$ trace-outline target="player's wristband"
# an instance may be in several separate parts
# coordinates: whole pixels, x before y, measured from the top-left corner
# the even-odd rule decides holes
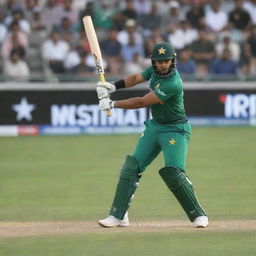
[[[119,80],[115,82],[114,83],[114,84],[116,88],[116,90],[120,89],[125,88],[125,83],[124,79],[120,79],[122,80]]]

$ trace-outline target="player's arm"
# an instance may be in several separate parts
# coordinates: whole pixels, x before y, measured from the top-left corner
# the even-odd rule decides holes
[[[142,76],[141,73],[137,73],[137,74],[130,75],[125,78],[115,82],[114,85],[115,85],[117,89],[125,88],[129,88],[134,86],[140,83],[145,82],[145,80]],[[119,88],[120,87],[122,88]]]
[[[98,82],[96,90],[97,90],[98,97],[99,99],[106,98],[112,93],[116,91],[117,90],[125,88],[129,88],[134,86],[145,81],[146,81],[139,72],[136,74],[130,75],[123,79],[117,81],[113,83],[105,82],[106,83]]]
[[[136,97],[124,100],[116,101],[112,101],[108,98],[103,98],[105,99],[100,100],[99,106],[101,110],[104,110],[113,108],[132,109],[136,109],[146,107],[155,104],[162,103],[160,99],[153,93],[155,92],[151,92],[142,97]]]

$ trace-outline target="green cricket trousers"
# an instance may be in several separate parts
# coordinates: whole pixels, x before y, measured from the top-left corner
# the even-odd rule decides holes
[[[161,151],[163,152],[165,166],[173,166],[183,171],[185,170],[186,163],[186,159],[191,132],[191,126],[189,122],[173,124],[161,124],[151,119],[152,120],[145,121],[145,129],[140,138],[137,144],[133,157],[135,157],[139,165],[141,172],[158,156]]]

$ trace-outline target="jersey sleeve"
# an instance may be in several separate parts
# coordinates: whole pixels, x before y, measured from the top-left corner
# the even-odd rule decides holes
[[[153,68],[152,67],[148,67],[148,68],[141,72],[142,77],[146,80],[150,80],[153,70]]]
[[[171,85],[163,85],[158,88],[153,90],[154,94],[163,102],[172,97],[180,93],[180,87],[175,83],[170,86]]]

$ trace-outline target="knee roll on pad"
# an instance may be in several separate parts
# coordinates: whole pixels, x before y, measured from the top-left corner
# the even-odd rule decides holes
[[[190,181],[186,176],[185,173],[184,173],[177,168],[172,166],[168,166],[161,169],[160,169],[159,173],[163,180],[179,202],[183,208],[190,220],[190,221],[194,221],[196,217],[200,216],[204,216],[206,215],[204,211],[198,201],[191,182]]]
[[[142,175],[138,174],[140,173],[140,168],[138,163],[135,157],[128,155],[127,155],[124,163],[121,169],[120,177],[125,179],[132,180],[139,178]]]
[[[191,183],[187,178],[184,173],[177,168],[172,166],[168,166],[161,169],[160,169],[159,173],[162,178],[170,190],[173,191],[177,189],[185,183],[189,182],[191,185]]]

